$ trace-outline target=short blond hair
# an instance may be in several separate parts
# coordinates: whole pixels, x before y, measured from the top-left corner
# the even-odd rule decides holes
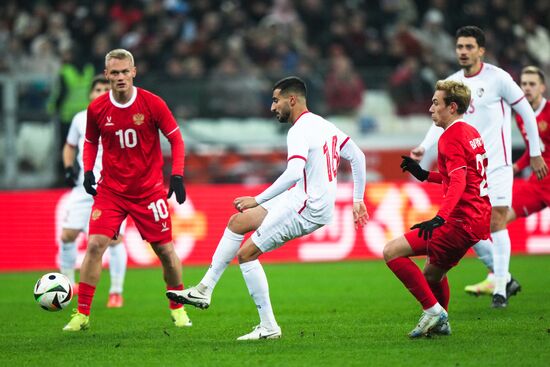
[[[533,66],[527,66],[523,68],[521,72],[521,75],[526,74],[531,74],[538,75],[542,84],[545,84],[545,76],[543,72],[539,67]]]
[[[126,59],[130,60],[131,66],[134,66],[134,59],[132,53],[124,49],[114,49],[107,53],[105,57],[105,66],[107,67],[108,62],[112,59],[117,59],[122,60]]]
[[[471,98],[471,94],[470,89],[466,85],[461,82],[454,81],[450,80],[439,80],[436,84],[436,90],[444,91],[446,95],[443,99],[447,106],[454,102],[457,104],[457,114],[464,114],[467,110],[469,106]]]

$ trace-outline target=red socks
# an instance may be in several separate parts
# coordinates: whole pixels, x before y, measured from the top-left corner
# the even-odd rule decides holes
[[[440,282],[436,283],[428,283],[434,295],[439,303],[444,309],[448,311],[448,306],[450,297],[450,293],[448,281],[446,275]]]
[[[422,305],[422,309],[427,309],[435,305],[438,301],[432,292],[428,283],[421,271],[412,260],[406,257],[399,257],[387,262],[387,265],[401,281],[405,286]]]
[[[169,300],[169,308],[172,310],[181,308],[184,305],[175,302],[171,300]],[[169,290],[183,290],[184,288],[183,284],[181,284],[177,286],[169,286],[167,285],[166,289]]]
[[[91,305],[94,295],[96,287],[80,281],[79,285],[78,300],[78,312],[89,316],[90,312]]]

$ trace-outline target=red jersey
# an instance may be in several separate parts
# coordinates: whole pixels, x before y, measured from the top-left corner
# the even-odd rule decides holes
[[[487,158],[485,148],[479,133],[474,127],[463,121],[456,121],[449,126],[440,137],[438,145],[438,167],[443,186],[444,200],[438,214],[448,221],[466,228],[477,236],[482,239],[488,238],[490,231],[491,204],[489,199],[486,175]],[[450,178],[454,171],[465,168],[465,187],[462,193],[451,185]],[[454,200],[450,200],[451,196],[461,194]]]
[[[163,161],[159,133],[159,128],[170,142],[172,149],[172,174],[183,175],[184,150],[182,137],[177,124],[166,104],[161,98],[143,89],[134,87],[131,99],[126,104],[122,105],[115,101],[112,96],[112,92],[106,93],[94,100],[87,109],[87,121],[84,151],[84,171],[91,170],[95,162],[99,137],[103,148],[103,168],[99,185],[113,192],[128,198],[142,198],[148,196],[155,191],[164,190],[162,169]]]
[[[550,163],[550,101],[543,99],[539,107],[535,112],[539,135],[540,135],[542,156],[548,166]],[[523,120],[519,114],[515,115],[517,125],[522,135],[526,145],[526,149],[524,153],[515,163],[521,171],[522,170],[530,165],[529,144]],[[544,148],[548,145],[549,149]]]

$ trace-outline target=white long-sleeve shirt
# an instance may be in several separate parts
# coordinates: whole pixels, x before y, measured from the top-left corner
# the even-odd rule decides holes
[[[470,88],[471,98],[470,106],[464,115],[464,120],[476,128],[484,141],[488,158],[488,171],[498,167],[512,164],[511,124],[512,120],[511,111],[512,107],[525,120],[525,127],[529,140],[536,143],[530,146],[530,156],[537,156],[541,154],[536,119],[534,114],[522,91],[507,72],[491,64],[483,63],[479,72],[471,76],[465,76],[463,69],[446,78],[449,80],[460,81]],[[443,130],[433,124],[426,136],[420,145],[427,150],[437,141]]]
[[[288,156],[288,163],[287,168],[273,184],[255,198],[259,204],[271,199],[294,186],[291,191],[291,205],[302,215],[311,222],[322,224],[328,224],[332,217],[336,197],[337,171],[341,157],[350,161],[354,183],[353,201],[363,201],[366,179],[365,155],[350,138],[333,124],[321,117],[309,112],[304,112],[295,122],[287,134]]]

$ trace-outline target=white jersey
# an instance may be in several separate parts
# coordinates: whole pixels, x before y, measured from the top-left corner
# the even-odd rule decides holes
[[[333,124],[321,117],[310,112],[306,112],[298,118],[289,131],[287,136],[288,154],[288,160],[295,159],[302,159],[306,161],[302,179],[297,182],[295,187],[291,190],[291,200],[300,214],[313,223],[326,224],[331,221],[336,197],[337,174],[340,158],[340,151],[350,138]]]
[[[83,159],[83,150],[86,128],[87,111],[85,110],[78,113],[74,116],[67,136],[66,143],[72,146],[77,147],[78,151],[77,158],[77,162],[81,168],[79,174],[79,176],[76,181],[76,186],[82,186],[84,178]],[[97,183],[99,179],[102,167],[102,147],[99,143],[98,151],[93,171]]]
[[[450,80],[459,81],[468,86],[471,92],[471,100],[470,105],[464,116],[464,120],[476,128],[483,138],[488,158],[488,170],[512,164],[511,124],[512,120],[511,107],[524,97],[524,93],[507,72],[491,64],[483,63],[479,72],[471,76],[465,76],[463,69],[446,78]]]

